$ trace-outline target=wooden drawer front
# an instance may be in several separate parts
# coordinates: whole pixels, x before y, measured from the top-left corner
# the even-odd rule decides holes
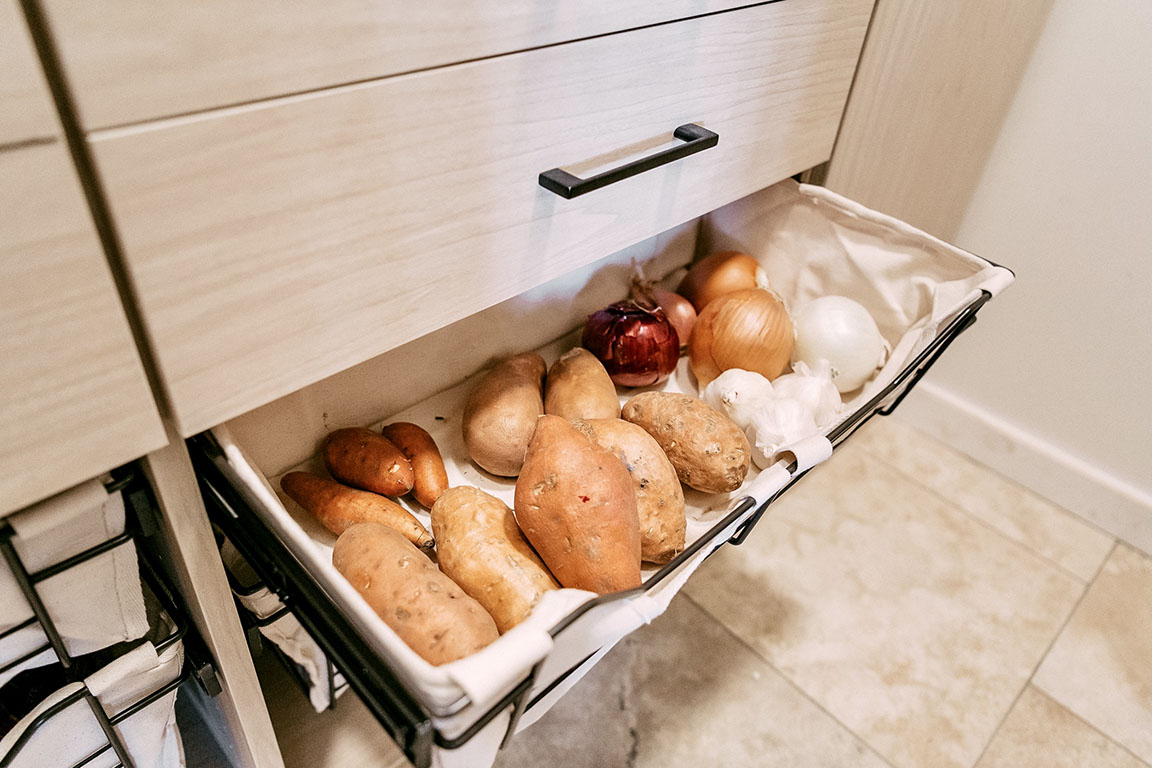
[[[610,33],[749,4],[744,0],[591,0],[559,2],[548,0],[426,0],[414,3],[373,0],[332,0],[328,3],[291,0],[271,6],[246,0],[204,0],[154,3],[135,0],[45,0],[85,127],[106,127],[306,91]]]
[[[59,133],[54,108],[22,13],[16,0],[0,0],[0,147],[55,136]]]
[[[102,250],[97,239],[65,146],[58,143],[0,152],[0,468],[0,515],[20,508],[164,445],[167,440]]]
[[[180,428],[190,435],[827,159],[869,15],[870,0],[788,0],[700,19],[156,125],[93,134],[92,143]],[[668,139],[674,127],[693,120],[720,134],[719,146],[570,201],[539,188],[537,174],[559,165],[584,172],[591,158],[614,166],[624,150],[644,153]]]

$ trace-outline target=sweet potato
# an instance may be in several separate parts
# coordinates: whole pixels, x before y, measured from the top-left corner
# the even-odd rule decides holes
[[[542,394],[546,367],[542,358],[534,353],[525,353],[508,358],[495,366],[477,383],[468,396],[462,422],[463,438],[470,457],[478,466],[495,475],[513,477],[519,474],[538,416],[544,413]]]
[[[446,664],[480,650],[498,638],[499,634],[493,620],[484,609],[403,537],[387,526],[373,523],[350,526],[338,539],[333,550],[333,564],[374,610],[415,652],[434,665]]]
[[[458,486],[443,493],[431,510],[431,525],[437,543],[437,556],[440,569],[484,607],[493,618],[501,634],[522,621],[543,594],[560,587],[521,532],[511,510],[501,500],[475,487]]]
[[[428,432],[416,424],[405,422],[397,422],[384,427],[382,431],[384,437],[393,443],[410,462],[414,475],[412,495],[424,507],[431,508],[440,495],[448,488],[448,478],[443,460],[434,440]]]
[[[746,435],[729,418],[697,398],[679,394],[663,392],[645,392],[630,399],[622,410],[622,418],[641,427],[656,439],[674,467],[681,482],[698,490],[714,493],[731,492],[740,487],[749,470],[751,451]]]
[[[323,457],[326,468],[336,480],[356,488],[388,496],[400,496],[409,492],[413,487],[414,475],[410,462],[396,446],[386,438],[366,428],[356,427],[335,430],[326,437],[323,449]]]
[[[540,416],[515,488],[514,507],[518,524],[561,585],[602,593],[624,590],[640,585],[640,547],[639,522],[631,476],[617,456],[593,445],[589,439],[559,416]]]
[[[577,347],[562,355],[548,371],[545,390],[544,409],[546,413],[560,416],[571,421],[578,419],[614,419],[619,417],[620,408],[615,386],[600,360],[587,350]]]
[[[334,481],[306,472],[289,472],[281,478],[280,484],[285,493],[319,521],[327,529],[338,536],[353,525],[370,522],[384,524],[396,530],[415,545],[427,550],[433,547],[433,538],[418,520],[405,509],[389,499],[377,494],[348,487]]]
[[[684,495],[676,471],[660,446],[643,428],[617,418],[574,421],[574,426],[589,437],[595,445],[611,452],[619,458],[630,473],[636,497],[641,539],[641,556],[643,561],[659,564],[665,564],[682,551],[685,545],[686,524]]]

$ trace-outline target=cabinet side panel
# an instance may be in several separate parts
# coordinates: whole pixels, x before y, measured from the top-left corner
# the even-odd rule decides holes
[[[963,3],[911,0],[878,0],[828,172],[826,186],[868,206],[905,220],[945,240],[952,240],[993,145],[1052,2],[1003,3],[992,0],[973,0]]]

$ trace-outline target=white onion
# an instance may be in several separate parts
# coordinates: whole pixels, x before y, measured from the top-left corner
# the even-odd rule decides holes
[[[796,341],[792,359],[812,365],[822,357],[831,364],[834,385],[840,393],[852,392],[862,386],[883,363],[887,352],[886,344],[874,320],[865,308],[853,300],[839,296],[824,296],[811,301],[803,307],[795,317]]]
[[[723,372],[703,389],[701,397],[706,403],[727,416],[742,429],[747,429],[756,413],[774,396],[772,383],[761,374],[733,367]]]

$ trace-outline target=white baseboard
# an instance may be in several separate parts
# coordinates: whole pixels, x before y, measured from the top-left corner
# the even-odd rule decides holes
[[[923,380],[895,412],[895,416],[1072,512],[1146,553],[1152,554],[1152,496],[1111,475],[1105,470],[1048,443],[945,389]]]

